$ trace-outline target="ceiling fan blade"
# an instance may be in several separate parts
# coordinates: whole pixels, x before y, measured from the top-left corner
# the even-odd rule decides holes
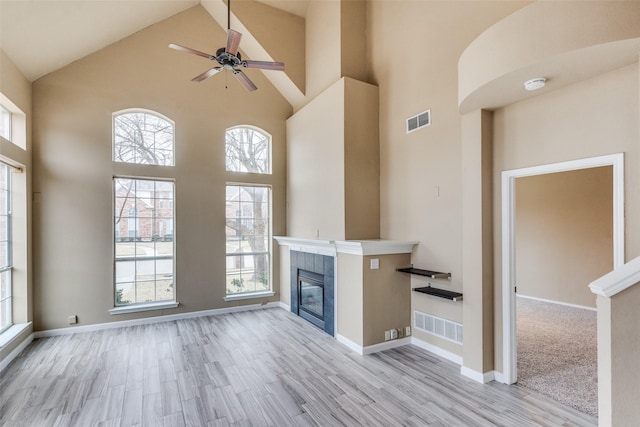
[[[253,82],[240,70],[233,69],[233,73],[234,75],[245,88],[249,91],[255,91],[257,88]]]
[[[216,58],[212,55],[196,50],[176,44],[171,43],[168,47],[177,50],[193,54],[204,57],[208,59],[214,59]]]
[[[273,70],[284,71],[285,65],[283,62],[256,61],[246,60],[242,62],[242,66],[249,68],[254,68],[268,70]]]
[[[226,52],[231,54],[235,56],[238,53],[240,41],[242,36],[242,34],[232,29],[228,29],[228,38],[226,48]]]
[[[196,82],[200,82],[210,77],[211,77],[221,71],[222,71],[222,67],[215,67],[193,78],[192,81]]]

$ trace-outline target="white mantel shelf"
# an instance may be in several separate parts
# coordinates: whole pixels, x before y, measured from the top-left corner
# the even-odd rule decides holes
[[[334,255],[337,253],[342,253],[360,255],[364,256],[369,255],[381,255],[390,254],[411,253],[413,249],[419,242],[415,241],[373,240],[353,240],[335,241],[315,239],[310,239],[281,236],[275,236],[274,238],[280,245],[287,246],[292,250],[330,255]]]

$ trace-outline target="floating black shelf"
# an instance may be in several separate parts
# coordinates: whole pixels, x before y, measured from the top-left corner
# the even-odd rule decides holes
[[[430,286],[425,287],[413,288],[413,291],[419,292],[438,297],[455,301],[461,301],[464,294],[451,291],[434,288]]]
[[[396,271],[402,272],[428,277],[433,279],[444,278],[451,279],[451,273],[446,273],[427,270],[410,267],[406,268],[400,268]]]

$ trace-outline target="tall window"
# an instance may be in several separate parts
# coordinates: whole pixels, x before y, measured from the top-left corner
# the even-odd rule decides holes
[[[9,166],[0,162],[0,333],[10,327],[13,323],[12,314],[12,281],[11,224],[11,172]]]
[[[175,301],[174,266],[174,256],[175,252],[173,231],[174,217],[173,203],[174,197],[174,185],[172,181],[125,178],[114,178],[115,275],[115,306],[132,304],[171,301]]]
[[[0,136],[7,140],[11,140],[11,115],[10,111],[0,104]]]
[[[241,184],[229,184],[226,188],[226,291],[227,295],[237,295],[271,291],[270,272],[270,244],[271,240],[270,221],[270,200],[271,196],[269,187]]]
[[[157,114],[141,111],[115,113],[113,119],[113,160],[117,162],[170,166],[174,166],[174,127],[172,122]]]
[[[264,174],[271,174],[271,137],[262,131],[252,127],[243,126],[231,128],[226,131],[226,170],[233,172],[246,172]]]

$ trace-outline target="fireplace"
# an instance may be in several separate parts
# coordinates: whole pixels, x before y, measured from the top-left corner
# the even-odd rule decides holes
[[[324,279],[323,275],[302,270],[298,270],[298,300],[299,316],[319,327],[324,330],[325,325],[324,314]]]
[[[291,257],[291,311],[329,334],[334,336],[334,314],[335,310],[334,303],[334,257],[325,255],[295,251],[290,251]]]

